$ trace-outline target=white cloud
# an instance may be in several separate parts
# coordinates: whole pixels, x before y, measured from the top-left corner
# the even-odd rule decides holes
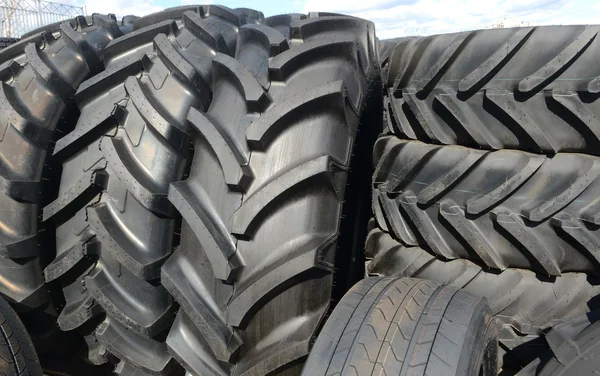
[[[376,25],[378,35],[381,39],[411,35],[426,35],[486,28],[503,21],[506,26],[516,26],[520,24],[539,25],[597,23],[597,12],[600,8],[600,3],[596,0],[427,0],[375,0],[368,2],[366,7],[364,0],[349,0],[343,3],[338,0],[307,0],[304,6],[304,11],[333,11],[373,20]]]

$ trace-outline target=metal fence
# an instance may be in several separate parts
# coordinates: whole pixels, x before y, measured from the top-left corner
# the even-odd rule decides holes
[[[84,7],[80,7],[40,0],[0,0],[0,37],[13,37],[17,38],[27,32],[39,27],[52,23],[72,18],[79,15],[85,15],[85,11]]]

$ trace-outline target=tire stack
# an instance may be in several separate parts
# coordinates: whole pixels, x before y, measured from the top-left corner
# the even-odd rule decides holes
[[[486,297],[498,321],[501,356],[505,370],[520,369],[539,354],[545,343],[538,337],[554,326],[588,311],[597,305],[600,268],[600,122],[600,69],[594,62],[600,55],[599,26],[553,26],[486,30],[403,39],[390,52],[384,102],[387,130],[377,141],[374,152],[373,203],[374,219],[371,223],[367,246],[367,271],[371,275],[416,277],[453,285],[477,296]]]
[[[0,205],[12,215],[1,217],[0,293],[21,309],[50,312],[62,330],[81,340],[81,356],[94,365],[110,363],[118,375],[298,375],[330,306],[365,272],[361,257],[369,217],[370,153],[381,126],[382,95],[378,53],[373,23],[356,18],[322,13],[284,15],[266,18],[259,11],[212,6],[182,6],[140,18],[82,17],[33,31],[15,46],[2,50],[4,118],[10,119],[0,141],[4,195]],[[46,95],[34,105],[33,95]]]

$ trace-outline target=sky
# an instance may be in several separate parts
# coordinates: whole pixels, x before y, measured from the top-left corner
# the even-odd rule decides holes
[[[382,39],[413,35],[427,35],[485,28],[501,23],[508,27],[522,25],[581,24],[598,23],[600,11],[600,0],[359,0],[215,0],[215,2],[232,8],[239,7],[253,8],[261,11],[267,16],[284,13],[320,11],[338,12],[369,19],[375,22],[378,37]],[[95,12],[104,13],[112,12],[120,16],[128,14],[143,15],[159,11],[165,8],[198,2],[186,0],[59,0],[59,2],[85,6],[88,14]]]

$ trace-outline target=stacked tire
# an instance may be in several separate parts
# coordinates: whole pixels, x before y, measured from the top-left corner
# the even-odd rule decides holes
[[[541,348],[538,337],[552,327],[592,309],[598,303],[593,298],[599,294],[600,208],[600,125],[596,114],[600,113],[600,70],[593,63],[600,53],[597,26],[554,26],[486,30],[403,39],[390,52],[384,102],[387,130],[377,141],[374,152],[373,207],[375,218],[371,224],[367,243],[368,271],[371,275],[417,277],[450,284],[478,296],[486,297],[499,323],[499,339],[502,352],[513,350],[501,358],[505,369],[518,369],[537,356]]]
[[[376,137],[381,131],[381,117],[382,100],[377,43],[372,22],[333,14],[285,15],[266,18],[258,11],[217,6],[185,6],[139,18],[116,19],[97,15],[38,29],[17,44],[0,52],[3,69],[3,109],[7,120],[1,141],[4,210],[10,214],[1,218],[0,293],[24,311],[52,312],[61,330],[81,340],[82,357],[92,364],[112,363],[118,375],[298,375],[333,299],[338,299],[365,271],[359,256],[367,234],[371,167],[368,161]]]

